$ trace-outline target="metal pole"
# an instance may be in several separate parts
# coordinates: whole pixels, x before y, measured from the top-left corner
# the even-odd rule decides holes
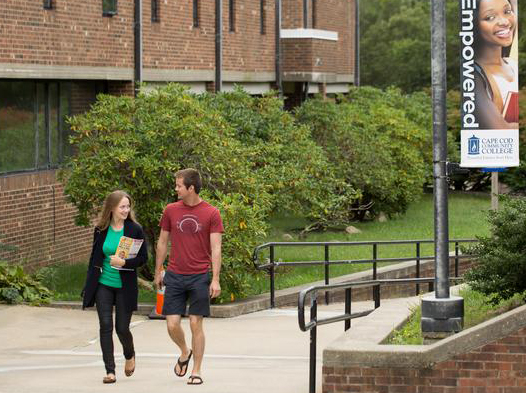
[[[459,277],[459,257],[458,259],[459,253],[459,243],[457,242],[455,242],[455,277]]]
[[[359,0],[355,0],[355,44],[354,42],[355,48],[355,57],[354,82],[355,86],[360,86],[360,31],[359,10],[360,6]]]
[[[135,0],[134,3],[134,96],[136,97],[140,91],[140,87],[143,80],[142,71],[143,66],[142,57],[142,0]]]
[[[464,309],[463,298],[456,296],[450,296],[449,285],[449,261],[447,177],[446,94],[446,27],[445,10],[446,0],[432,0],[431,17],[432,21],[431,38],[432,68],[433,116],[433,163],[434,185],[435,227],[435,295],[422,298],[422,304],[421,330],[424,338],[433,339],[446,336],[462,330],[463,324]]]
[[[278,89],[279,97],[282,98],[283,96],[282,82],[281,67],[281,41],[280,43],[281,35],[281,0],[276,0],[275,7],[275,66],[275,70],[276,88]]]
[[[216,0],[215,5],[215,69],[215,93],[222,91],[222,0]]]
[[[417,242],[416,245],[416,278],[420,278],[420,242]],[[416,295],[419,295],[420,289],[420,287],[418,283],[416,285]]]
[[[349,314],[350,316],[351,310],[351,288],[347,288],[346,290],[345,288],[345,314]],[[349,329],[351,325],[351,321],[350,319],[346,319],[344,325],[344,329],[345,331]]]
[[[446,35],[445,0],[432,0],[432,18],[431,43],[433,119],[433,157],[435,221],[435,290],[436,298],[449,298],[448,240],[448,193],[446,171],[447,149],[446,116]]]
[[[498,177],[498,172],[492,172],[491,175],[491,209],[498,212],[499,204],[498,196],[499,194],[498,186],[499,182]]]
[[[310,348],[309,371],[309,393],[315,393],[316,377],[316,354],[317,328],[316,323],[310,331]],[[310,319],[315,321],[317,317],[317,293],[313,292],[311,295],[311,314]]]
[[[274,246],[270,246],[270,265],[271,263],[270,270],[270,307],[273,308],[275,307],[275,293],[274,295],[275,289],[275,277],[274,256]]]
[[[377,243],[374,243],[373,246],[373,275],[372,279],[375,280],[377,279]]]
[[[375,307],[375,309],[380,307],[380,284],[377,284],[373,286],[373,296]]]
[[[329,285],[329,245],[324,245],[325,251],[325,263],[324,267],[325,285]],[[325,291],[325,302],[327,306],[329,303],[329,291]]]

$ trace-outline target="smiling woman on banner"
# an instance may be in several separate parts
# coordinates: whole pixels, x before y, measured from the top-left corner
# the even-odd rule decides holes
[[[141,226],[137,223],[133,209],[133,201],[127,193],[118,190],[111,193],[106,197],[99,220],[94,231],[93,245],[88,268],[86,282],[83,292],[83,308],[92,306],[96,304],[100,327],[100,341],[106,372],[103,383],[116,383],[113,341],[113,306],[115,306],[115,326],[118,337],[123,347],[125,362],[124,372],[126,376],[131,376],[135,369],[135,355],[133,339],[130,329],[130,322],[133,311],[137,310],[138,296],[137,274],[136,269],[145,263],[148,257],[144,233]],[[142,240],[139,251],[135,257],[124,259],[115,254],[122,236],[129,238]]]
[[[480,129],[518,129],[518,74],[516,41],[517,25],[517,5],[516,0],[477,0],[477,10],[474,20],[475,78],[476,109],[475,114]]]

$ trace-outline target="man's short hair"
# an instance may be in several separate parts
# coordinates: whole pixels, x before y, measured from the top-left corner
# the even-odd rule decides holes
[[[180,170],[175,173],[175,179],[181,178],[183,179],[183,183],[187,189],[191,186],[194,186],[194,190],[196,194],[199,194],[202,184],[201,178],[199,173],[196,169],[190,168]]]

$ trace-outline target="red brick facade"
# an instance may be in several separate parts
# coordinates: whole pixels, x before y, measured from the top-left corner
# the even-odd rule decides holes
[[[0,5],[0,63],[14,63],[50,65],[126,67],[133,67],[133,0],[119,0],[118,5],[118,14],[113,17],[102,17],[102,1],[53,0],[53,10],[44,10],[42,0],[3,0]]]
[[[134,94],[134,0],[117,0],[117,15],[102,16],[102,1],[52,0],[52,9],[45,9],[42,0],[1,0],[0,5],[0,81],[58,81],[73,82],[69,102],[71,115],[87,111],[97,92],[130,95]],[[90,230],[73,227],[74,208],[65,203],[62,188],[52,171],[17,174],[5,172],[0,167],[0,241],[18,246],[18,252],[7,255],[10,261],[36,266],[51,262],[73,262],[87,259]],[[152,22],[150,1],[144,0],[142,23],[142,80],[147,83],[179,82],[191,84],[192,88],[213,91],[215,82],[215,1],[199,0],[199,24],[194,26],[192,0],[159,0],[158,21]],[[229,3],[223,0],[222,76],[226,86],[231,89],[234,83],[252,85],[255,95],[273,88],[276,79],[275,0],[264,0],[264,27],[261,31],[261,0],[235,0],[235,27],[232,32],[229,25]],[[328,0],[317,3],[315,28],[338,32],[338,41],[303,39],[297,44],[282,39],[283,71],[305,73],[292,79],[293,103],[301,99],[301,83],[312,80],[312,73],[324,73],[328,83],[340,83],[339,88],[345,90],[352,81],[347,75],[352,74],[353,58],[354,0]],[[302,28],[302,0],[282,0],[282,29]],[[0,96],[0,110],[6,104]],[[38,252],[35,244],[41,245]]]
[[[298,39],[283,39],[283,66],[285,74],[284,80],[287,80],[286,72],[320,72],[347,75],[354,74],[354,45],[355,13],[353,1],[330,0],[318,5],[316,12],[314,29],[339,33],[336,41],[304,38]],[[284,12],[283,29],[298,29],[303,27],[303,0],[287,1],[287,7]],[[309,8],[308,28],[312,28],[311,9]]]
[[[407,367],[398,368],[392,367],[323,367],[323,393],[352,392],[384,393],[526,393],[526,328],[522,328],[507,336],[460,355],[454,356],[450,359],[438,362],[427,368]]]
[[[66,263],[87,260],[91,247],[92,228],[85,229],[76,227],[73,220],[77,210],[72,205],[67,203],[63,194],[63,186],[56,180],[54,171],[46,171],[33,174],[0,177],[0,242],[17,247],[15,251],[0,252],[0,259],[18,263],[27,267],[32,268],[53,263]]]

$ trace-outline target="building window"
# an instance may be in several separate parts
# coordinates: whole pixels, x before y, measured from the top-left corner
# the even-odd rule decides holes
[[[53,5],[52,0],[43,0],[43,8],[46,9],[52,9],[53,7]]]
[[[199,1],[197,0],[193,0],[193,27],[195,28],[199,27]]]
[[[153,23],[160,22],[160,11],[159,6],[160,8],[159,0],[151,0],[151,20]]]
[[[260,34],[264,35],[265,33],[266,35],[266,0],[260,0]]]
[[[234,32],[235,32],[235,0],[229,0],[229,31]]]
[[[103,16],[112,16],[117,14],[117,0],[102,0],[103,14]]]

